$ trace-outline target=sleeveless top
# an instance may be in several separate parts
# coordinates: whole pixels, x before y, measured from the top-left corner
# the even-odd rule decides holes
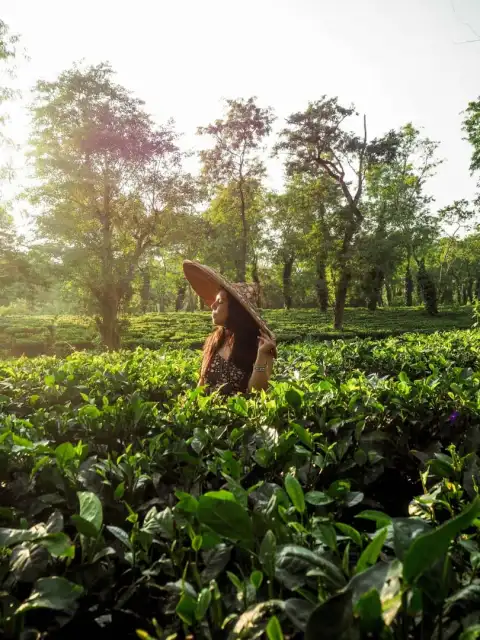
[[[226,360],[217,352],[213,356],[209,365],[205,373],[205,383],[210,390],[219,390],[221,394],[228,395],[232,395],[236,393],[246,393],[248,389],[248,382],[252,373],[239,368],[230,360]]]

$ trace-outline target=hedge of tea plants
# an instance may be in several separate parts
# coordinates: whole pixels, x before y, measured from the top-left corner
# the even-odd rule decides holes
[[[291,343],[300,340],[324,340],[341,337],[373,337],[380,338],[412,331],[426,333],[438,331],[471,328],[473,321],[471,307],[443,308],[437,317],[431,317],[421,308],[380,308],[374,313],[359,308],[346,310],[344,332],[333,332],[333,312],[322,313],[315,309],[265,310],[263,314],[280,342]],[[45,354],[65,356],[75,350],[99,350],[99,339],[93,318],[77,316],[0,316],[0,355],[18,357],[24,355],[32,357]],[[211,318],[209,313],[152,313],[142,316],[127,316],[123,318],[123,347],[129,349],[140,347],[154,349],[164,348],[166,344],[179,348],[197,348],[201,346],[211,328]]]
[[[106,354],[75,353],[64,359],[52,357],[0,361],[0,637],[7,638],[170,638],[220,639],[227,638],[337,638],[474,638],[480,635],[480,502],[479,498],[480,334],[472,330],[446,333],[282,346],[269,392],[225,399],[196,388],[199,353],[183,349],[137,350]]]

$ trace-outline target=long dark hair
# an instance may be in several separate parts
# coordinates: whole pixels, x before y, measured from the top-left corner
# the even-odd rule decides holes
[[[252,317],[236,299],[227,292],[228,306],[228,316],[224,327],[216,328],[206,341],[203,350],[203,357],[201,369],[201,378],[203,379],[210,363],[216,352],[225,344],[231,345],[231,351],[230,360],[239,368],[249,374],[252,370],[257,354],[260,331],[259,327]]]

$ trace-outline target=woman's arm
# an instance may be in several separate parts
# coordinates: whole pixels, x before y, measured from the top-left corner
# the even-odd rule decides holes
[[[268,387],[268,383],[272,372],[274,356],[273,355],[276,349],[276,342],[263,336],[261,336],[256,360],[254,364],[252,374],[248,383],[248,391],[254,390],[266,390]]]

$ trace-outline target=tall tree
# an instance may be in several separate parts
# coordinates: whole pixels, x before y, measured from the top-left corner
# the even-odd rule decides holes
[[[441,161],[435,156],[439,145],[427,138],[422,138],[418,129],[409,123],[396,131],[391,131],[376,142],[385,151],[377,159],[369,164],[366,177],[366,191],[369,219],[375,230],[378,251],[372,253],[372,261],[370,268],[373,289],[377,291],[382,285],[387,272],[392,272],[392,254],[389,248],[393,244],[397,249],[396,253],[398,258],[402,256],[398,249],[402,248],[406,256],[405,286],[406,306],[413,305],[413,278],[411,268],[411,263],[413,256],[413,239],[418,236],[416,230],[430,225],[428,205],[434,200],[425,191],[425,184],[434,173]]]
[[[459,233],[471,230],[473,222],[477,214],[476,208],[473,208],[467,200],[464,199],[455,201],[450,205],[441,209],[438,214],[440,221],[446,225],[445,233],[447,237],[444,245],[444,249],[440,264],[438,286],[441,291],[443,277],[445,270],[448,272],[450,258],[455,241]]]
[[[157,128],[144,110],[142,101],[132,96],[125,88],[114,82],[113,72],[109,65],[100,64],[83,69],[76,67],[63,73],[53,82],[38,81],[32,110],[33,122],[31,150],[39,186],[29,190],[30,201],[40,209],[37,220],[39,236],[53,244],[72,280],[85,291],[93,309],[97,314],[97,322],[104,345],[111,350],[120,346],[119,313],[131,297],[133,279],[137,272],[140,259],[149,248],[164,241],[164,236],[178,212],[184,212],[188,206],[180,155],[171,123]]]
[[[287,308],[291,305],[292,275],[293,264],[297,261],[306,261],[315,264],[315,287],[319,308],[325,312],[328,307],[328,291],[327,270],[332,253],[335,218],[340,197],[338,185],[327,176],[312,177],[304,172],[292,175],[288,180],[283,194],[272,194],[267,211],[270,219],[270,242],[276,260],[282,263],[284,300]]]
[[[237,201],[236,211],[240,224],[240,232],[237,239],[238,248],[235,252],[236,280],[240,282],[246,281],[247,267],[249,251],[249,208],[254,205],[255,184],[259,185],[265,173],[265,167],[259,156],[265,138],[269,135],[274,118],[271,109],[258,107],[253,97],[246,100],[226,100],[227,111],[224,117],[205,127],[199,127],[198,134],[213,137],[213,147],[200,151],[203,177],[213,190],[217,191],[220,185],[234,191]]]
[[[337,183],[343,195],[343,204],[338,213],[339,221],[339,248],[336,258],[338,275],[335,299],[334,328],[340,331],[343,327],[343,318],[348,289],[352,275],[351,266],[354,238],[363,223],[364,215],[361,209],[361,199],[363,191],[367,158],[367,137],[366,118],[363,119],[363,135],[359,137],[343,128],[346,119],[356,113],[354,107],[344,107],[339,104],[337,98],[328,98],[324,95],[320,100],[310,103],[305,111],[292,114],[287,120],[287,127],[281,132],[277,152],[285,151],[287,155],[286,167],[289,174],[302,172],[317,176],[325,174]],[[348,167],[352,175],[347,175]],[[351,177],[355,180],[352,186]]]

